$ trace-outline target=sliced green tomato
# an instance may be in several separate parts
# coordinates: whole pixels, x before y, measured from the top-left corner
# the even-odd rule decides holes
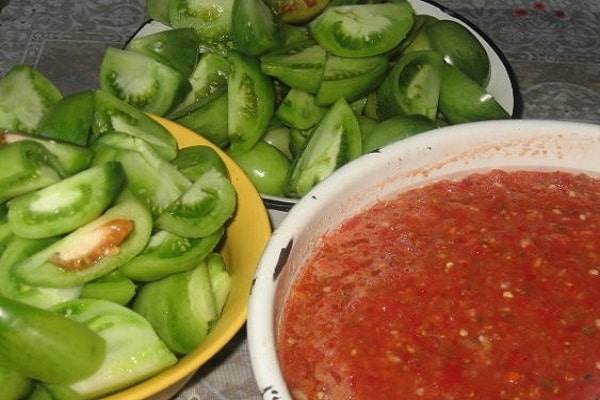
[[[325,49],[333,54],[344,57],[365,57],[383,54],[400,44],[412,27],[414,15],[414,10],[406,0],[392,3],[351,5],[329,7],[320,15],[309,24],[310,30],[318,43]]]
[[[178,71],[152,57],[137,52],[109,47],[105,51],[100,69],[100,88],[109,92],[115,96],[134,106],[147,112],[162,116],[166,114],[176,106],[188,93],[191,89],[191,85],[185,76]]]
[[[228,128],[228,95],[226,89],[221,89],[212,95],[194,104],[190,111],[178,117],[173,119],[173,121],[197,133],[214,144],[224,149],[230,143]]]
[[[280,126],[274,126],[268,129],[261,140],[272,146],[276,148],[285,155],[290,160],[294,159],[290,149],[290,128],[284,125]]]
[[[211,234],[201,238],[188,238],[177,235],[164,230],[158,230],[152,235],[146,248],[136,257],[122,266],[119,271],[126,276],[137,281],[145,282],[159,280],[175,273],[183,272],[192,269],[217,247],[224,233],[223,226]]]
[[[169,20],[169,6],[170,0],[146,0],[146,9],[150,18],[154,20],[158,21],[164,24],[169,25],[170,21]]]
[[[9,225],[15,234],[25,238],[44,238],[64,234],[74,230],[90,222],[99,216],[111,204],[125,183],[125,174],[120,164],[116,162],[109,162],[90,168],[56,183],[36,191],[27,193],[12,200],[9,205],[8,218]]]
[[[172,162],[173,165],[191,181],[195,181],[201,177],[201,175],[213,168],[216,168],[223,176],[227,177],[230,175],[226,165],[222,159],[212,147],[204,145],[194,145],[180,149],[177,156]]]
[[[275,0],[276,5],[283,22],[293,24],[303,24],[313,19],[321,13],[326,8],[329,3],[329,0]]]
[[[85,90],[64,97],[56,103],[52,105],[40,121],[36,133],[44,137],[58,140],[83,146],[87,145],[89,141],[94,114],[95,100],[95,95],[93,90]]]
[[[434,49],[438,50],[443,56],[445,61],[459,69],[480,85],[485,87],[488,81],[490,72],[490,62],[484,47],[471,31],[461,24],[455,21],[449,20],[440,20],[436,22],[428,25],[424,28]]]
[[[325,106],[333,104],[342,96],[347,102],[351,103],[365,96],[377,88],[380,84],[388,69],[388,62],[385,57],[379,56],[356,58],[339,57],[330,55],[327,59],[321,84],[316,94],[315,102],[320,105]]]
[[[439,110],[450,123],[454,124],[484,120],[503,119],[507,119],[511,117],[508,113],[485,88],[478,84],[457,68],[448,64],[443,65],[441,84],[439,102]]]
[[[318,125],[313,127],[306,130],[301,130],[294,128],[290,129],[289,136],[289,145],[290,153],[293,155],[292,160],[296,159],[302,152],[306,146],[310,137]]]
[[[392,54],[387,55],[392,59],[396,58],[397,55],[401,55],[412,51],[429,50],[433,49],[433,46],[429,37],[426,32],[425,28],[429,25],[438,21],[438,18],[430,15],[422,14],[416,14],[411,28],[404,41],[395,49],[394,49]]]
[[[142,286],[133,304],[133,309],[147,319],[161,338],[173,352],[180,354],[188,354],[193,350],[205,339],[209,332],[213,321],[217,319],[218,313],[212,291],[211,283],[206,263],[202,262],[191,271],[174,274],[160,280],[148,283]]]
[[[99,89],[96,93],[96,104],[92,143],[99,137],[106,132],[113,131],[118,131],[126,133],[144,140],[150,144],[162,157],[169,161],[176,157],[177,151],[177,142],[174,136],[165,128],[142,111],[109,93]]]
[[[180,28],[178,29],[171,29],[157,32],[146,35],[133,38],[127,45],[127,49],[144,54],[178,71],[185,77],[188,78],[195,68],[198,58],[198,48],[200,43],[197,32],[192,28]]]
[[[289,86],[298,90],[305,91],[311,93],[316,93],[321,83],[326,61],[326,52],[322,47],[309,40],[292,44],[276,51],[271,52],[261,57],[261,68],[264,73],[277,79]]]
[[[398,116],[389,118],[377,124],[369,134],[364,136],[363,143],[363,153],[367,153],[397,141],[419,133],[437,128],[436,124],[428,118],[420,115],[411,115],[409,116]]]
[[[287,156],[276,148],[261,140],[251,149],[243,153],[231,154],[232,157],[254,184],[260,193],[278,196],[282,196],[286,186],[289,172],[291,167],[291,163]]]
[[[58,237],[42,239],[27,239],[15,237],[6,247],[0,256],[0,295],[32,306],[45,309],[62,302],[78,298],[81,292],[81,287],[77,286],[64,288],[53,288],[27,285],[21,283],[13,278],[13,266],[21,262],[41,250],[56,242],[59,238]]]
[[[293,167],[286,192],[289,197],[302,197],[314,186],[330,175],[337,168],[362,154],[361,132],[356,116],[351,108],[342,97],[330,109],[311,135],[306,146],[298,158]]]
[[[0,297],[0,365],[11,369],[27,377],[47,382],[63,384],[70,384],[91,375],[97,371],[107,353],[105,340],[83,324],[72,320],[48,310],[44,310],[9,299]]]
[[[2,392],[4,400],[10,400],[29,399],[28,395],[33,389],[35,385],[34,380],[31,379],[17,372],[10,368],[0,366],[0,387],[2,387]]]
[[[230,151],[235,152],[245,152],[258,142],[264,133],[270,122],[274,111],[274,92],[271,79],[261,71],[259,63],[256,59],[232,51],[229,56],[230,64],[230,73],[228,87],[228,134],[230,142]]]
[[[323,117],[327,111],[326,107],[316,104],[316,100],[314,95],[310,93],[292,88],[280,104],[275,111],[275,116],[282,122],[291,127],[303,130],[307,129],[317,124]]]
[[[9,132],[0,133],[0,141],[7,143],[11,143],[26,140],[34,141],[45,147],[53,156],[56,161],[53,161],[62,176],[69,176],[85,169],[90,165],[93,154],[89,148],[72,143],[56,140],[49,139],[41,136]]]
[[[26,65],[15,65],[0,80],[0,128],[29,133],[35,132],[41,119],[47,112],[51,106],[62,98],[62,94],[56,86],[42,74],[36,70]]]
[[[50,152],[42,145],[32,140],[24,140],[5,145],[0,147],[0,203],[17,196],[46,186],[56,182],[60,181],[63,175],[62,171],[62,167],[56,156]]]
[[[131,195],[122,198],[117,204],[110,208],[101,216],[71,233],[13,267],[14,278],[25,284],[36,286],[55,287],[70,287],[84,284],[116,269],[140,253],[146,245],[150,236],[152,228],[152,217],[148,208],[135,197]]]
[[[191,85],[191,90],[188,94],[167,117],[171,119],[179,118],[199,107],[208,99],[218,92],[226,90],[229,72],[229,62],[225,57],[214,53],[208,53],[202,55],[190,77],[188,78]]]
[[[80,398],[88,399],[97,398],[130,386],[154,375],[176,363],[177,359],[158,337],[148,322],[141,316],[129,308],[105,300],[95,299],[80,299],[56,305],[53,309],[54,312],[78,323],[82,324],[102,338],[106,345],[106,356],[96,372],[90,376],[68,385],[68,389],[78,394]],[[64,342],[69,345],[70,340]]]
[[[234,0],[169,0],[169,17],[170,25],[174,28],[190,27],[196,29],[199,35],[201,46],[204,50],[225,51],[232,46],[231,32],[232,22],[232,11]]]
[[[232,278],[228,271],[224,260],[221,254],[213,253],[204,259],[207,266],[217,313],[220,314],[225,305],[231,290],[232,284]]]
[[[175,201],[164,210],[155,221],[155,226],[181,236],[193,238],[205,237],[220,229],[233,214],[235,210],[237,201],[235,189],[228,177],[219,172],[216,168],[212,168],[201,176]]]
[[[95,155],[94,164],[99,164],[110,161],[117,161],[122,165],[126,175],[128,184],[128,189],[142,200],[148,206],[155,217],[161,214],[166,207],[173,202],[186,190],[191,186],[191,181],[173,165],[165,160],[150,146],[144,140],[119,132],[107,132],[99,139],[94,144]]]
[[[124,277],[117,279],[101,279],[104,277],[101,277],[85,284],[81,288],[80,298],[97,299],[107,300],[120,305],[128,305],[135,295],[137,288],[136,284],[131,279]]]
[[[443,58],[439,52],[431,50],[409,52],[399,58],[377,91],[377,99],[379,112],[382,118],[387,118],[398,115],[422,115],[432,120],[436,119],[438,108],[438,101],[442,76]]]
[[[278,25],[275,21],[275,16],[272,10],[261,0],[234,0],[232,11],[232,21],[236,21],[232,26],[231,34],[235,44],[235,48],[241,52],[252,56],[256,56],[276,47],[280,44],[281,38],[279,32]]]

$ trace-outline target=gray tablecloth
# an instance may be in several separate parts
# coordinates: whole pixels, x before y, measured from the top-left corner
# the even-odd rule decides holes
[[[550,0],[542,2],[511,0],[441,0],[440,3],[468,19],[492,39],[509,61],[517,78],[523,102],[522,117],[527,118],[556,119],[600,123],[600,3],[596,0]],[[4,75],[14,64],[25,63],[38,69],[54,82],[65,94],[97,86],[97,78],[103,51],[106,46],[122,46],[147,19],[144,0],[9,0],[0,1],[0,76]],[[240,399],[252,400],[261,398],[252,375],[244,329],[215,358],[202,368],[178,396],[176,400],[209,399],[227,400]]]

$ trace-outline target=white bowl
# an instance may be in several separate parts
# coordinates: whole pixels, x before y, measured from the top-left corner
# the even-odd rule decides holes
[[[328,179],[319,184],[296,204],[272,235],[259,263],[249,304],[248,341],[252,365],[257,382],[264,399],[291,399],[278,363],[274,328],[290,285],[324,233],[334,230],[344,221],[373,203],[408,189],[441,179],[494,168],[506,169],[555,170],[583,172],[596,177],[600,176],[600,126],[582,123],[538,120],[503,120],[471,123],[451,126],[420,134],[384,147],[380,151],[365,155],[343,166]]]
[[[522,105],[516,78],[507,60],[498,47],[476,26],[468,20],[451,10],[433,1],[427,0],[408,0],[417,14],[430,15],[442,20],[452,20],[458,22],[471,31],[484,47],[490,61],[490,78],[486,88],[487,90],[509,114],[513,118],[521,118]],[[278,226],[291,208],[297,203],[298,199],[261,194],[269,212],[270,217],[274,227]]]

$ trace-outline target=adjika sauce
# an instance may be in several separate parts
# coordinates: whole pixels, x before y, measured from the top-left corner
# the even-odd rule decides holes
[[[600,400],[600,180],[562,172],[496,171],[474,174],[457,181],[442,181],[402,194],[392,201],[382,202],[347,221],[337,232],[325,236],[293,289],[278,330],[278,348],[285,378],[295,399],[463,399],[553,399]]]

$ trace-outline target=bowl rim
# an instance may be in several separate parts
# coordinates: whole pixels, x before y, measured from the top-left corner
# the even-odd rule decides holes
[[[334,172],[331,179],[318,184],[292,208],[286,217],[273,233],[261,257],[250,296],[247,335],[251,365],[258,385],[265,399],[271,399],[270,394],[276,392],[279,399],[291,399],[279,367],[275,342],[275,299],[280,273],[292,249],[294,241],[302,230],[316,221],[332,203],[337,210],[338,205],[354,200],[358,192],[351,185],[372,171],[380,170],[381,166],[391,162],[401,163],[405,160],[419,156],[417,150],[424,152],[436,147],[442,148],[453,140],[460,139],[474,140],[476,146],[460,144],[458,154],[464,155],[463,150],[478,149],[485,145],[498,149],[512,138],[513,143],[520,143],[520,139],[551,138],[556,140],[555,146],[566,137],[576,138],[581,144],[576,151],[589,153],[588,158],[597,156],[589,148],[587,141],[593,141],[596,151],[600,148],[600,125],[585,122],[531,119],[519,120],[505,120],[483,121],[449,126],[407,138],[384,147],[350,162]],[[531,166],[542,164],[537,157],[544,157],[543,150],[535,154],[538,149],[532,149],[529,158],[536,161]],[[562,161],[560,151],[553,155],[554,169],[560,169]],[[342,201],[336,201],[340,192],[349,186],[351,194]],[[600,163],[595,161],[594,175],[600,178]],[[382,187],[386,180],[382,179],[372,187]],[[494,140],[494,134],[504,134],[499,141]],[[404,187],[390,192],[395,194],[409,188]],[[444,161],[434,169],[442,171]],[[370,202],[378,201],[379,196],[374,196]],[[421,175],[427,180],[428,170]],[[584,164],[577,168],[586,172]],[[486,137],[485,129],[493,132]],[[319,234],[325,233],[319,229]]]

